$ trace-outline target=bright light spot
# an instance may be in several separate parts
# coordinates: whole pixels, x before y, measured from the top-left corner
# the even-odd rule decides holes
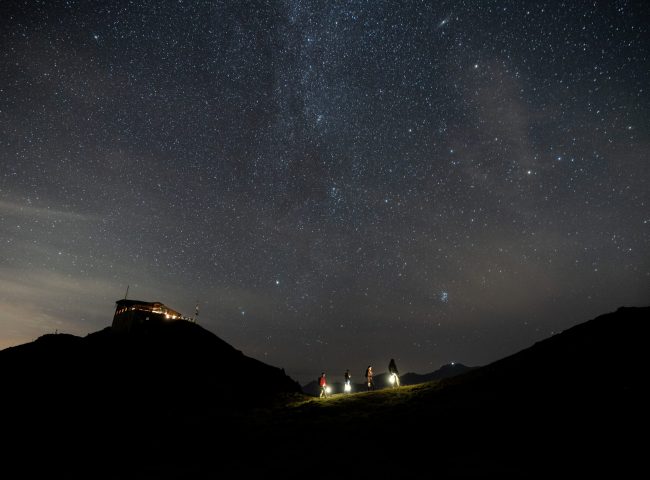
[[[474,64],[474,69],[478,69],[478,64]]]
[[[275,280],[275,284],[278,285],[280,284],[280,281],[279,280]]]
[[[326,393],[329,394],[331,393],[331,388],[330,386],[326,386],[325,389]]]
[[[526,173],[528,174],[526,175],[532,175],[533,171],[532,173],[532,170],[528,170]]]
[[[350,393],[351,391],[351,385],[348,381],[344,386],[344,390],[346,393]]]
[[[454,366],[455,364],[455,362],[451,362],[451,365]]]

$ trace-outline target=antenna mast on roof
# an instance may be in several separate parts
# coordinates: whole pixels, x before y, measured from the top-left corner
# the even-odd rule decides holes
[[[127,288],[125,293],[124,300],[126,300],[128,295],[129,289],[129,285],[127,285]]]

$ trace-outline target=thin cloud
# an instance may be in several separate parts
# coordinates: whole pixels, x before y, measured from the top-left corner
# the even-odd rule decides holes
[[[38,207],[30,204],[0,200],[0,215],[34,218],[53,220],[80,221],[88,221],[97,220],[96,216],[87,214],[83,214],[72,211],[60,210],[47,207]]]
[[[99,278],[89,278],[82,280],[75,280],[64,274],[46,270],[36,271],[26,275],[13,269],[0,269],[0,323],[4,333],[0,348],[30,341],[41,335],[55,331],[83,335],[109,324],[112,316],[114,298],[107,296],[114,286]]]

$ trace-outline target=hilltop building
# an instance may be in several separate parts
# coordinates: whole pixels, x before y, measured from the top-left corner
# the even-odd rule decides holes
[[[113,331],[126,333],[132,330],[136,326],[150,320],[165,320],[169,321],[180,320],[193,320],[185,317],[180,313],[159,302],[147,302],[136,300],[131,300],[124,299],[116,301],[116,308],[112,324]]]

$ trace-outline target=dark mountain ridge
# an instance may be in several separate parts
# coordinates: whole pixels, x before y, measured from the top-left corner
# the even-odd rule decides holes
[[[48,400],[65,411],[73,399],[83,398],[86,403],[91,402],[95,411],[100,410],[131,412],[129,405],[145,405],[149,411],[159,408],[166,410],[191,406],[195,409],[216,404],[240,404],[244,402],[262,403],[274,395],[299,392],[301,387],[281,370],[246,356],[210,332],[196,324],[184,320],[170,322],[151,320],[128,334],[115,334],[110,327],[83,337],[64,334],[44,335],[33,342],[0,351],[0,366],[11,389],[5,400],[22,404],[56,391],[56,396]]]
[[[614,312],[605,314],[587,322],[579,324],[519,352],[468,373],[461,381],[447,380],[445,385],[471,389],[473,393],[499,391],[501,396],[531,394],[549,396],[560,394],[564,399],[607,395],[614,389],[617,397],[632,397],[646,388],[639,380],[648,364],[647,345],[650,322],[650,307],[640,308],[622,308]]]
[[[463,374],[480,367],[470,367],[458,362],[453,363],[447,364],[432,372],[424,374],[419,374],[412,372],[410,372],[400,376],[401,385],[412,385],[421,383],[441,380]]]
[[[290,439],[282,447],[301,457],[304,466],[317,462],[320,455],[337,452],[354,452],[354,457],[368,459],[368,463],[353,461],[348,469],[350,476],[362,475],[371,469],[374,474],[386,477],[414,474],[428,478],[483,478],[488,477],[547,478],[551,476],[587,476],[632,477],[645,468],[644,442],[639,440],[639,432],[646,432],[649,398],[645,382],[650,364],[646,352],[650,329],[650,307],[619,309],[568,329],[508,357],[460,375],[396,390],[389,389],[311,402],[296,408],[287,422],[300,424],[302,431],[319,431],[319,444],[312,449]]]
[[[645,469],[645,442],[638,438],[647,425],[648,396],[645,386],[649,363],[645,352],[649,329],[650,307],[620,309],[564,331],[511,356],[460,375],[416,385],[349,395],[339,395],[323,400],[293,393],[287,386],[284,402],[241,408],[234,393],[224,389],[225,404],[218,394],[206,402],[192,389],[180,408],[168,410],[159,406],[166,398],[150,395],[151,405],[131,401],[129,389],[121,388],[111,401],[127,403],[135,413],[123,417],[124,405],[111,413],[104,401],[99,409],[85,408],[80,418],[77,408],[68,408],[66,419],[48,407],[49,415],[35,413],[23,404],[17,405],[9,425],[20,424],[19,430],[9,430],[8,438],[13,440],[6,456],[11,461],[24,451],[40,461],[20,464],[35,470],[95,478],[203,478],[222,475],[248,478],[279,475],[283,478],[325,478],[342,472],[343,478],[371,474],[375,477],[455,478],[589,476],[630,477]],[[57,373],[42,354],[30,365],[48,370],[36,378],[41,403],[49,407],[57,392],[42,390],[41,380]],[[48,336],[39,342],[61,342],[71,351],[86,343],[73,336],[55,340]],[[178,347],[171,338],[152,348],[174,353]],[[140,369],[130,384],[138,391],[137,379],[148,382],[149,369]],[[6,373],[8,364],[4,352],[0,352],[0,368]],[[76,404],[83,404],[88,397],[78,387]],[[157,362],[151,362],[150,370],[166,370]],[[23,385],[33,394],[36,388],[23,379]],[[168,379],[167,375],[152,373],[157,378]],[[31,344],[15,348],[37,349]],[[63,433],[72,440],[61,441]]]

